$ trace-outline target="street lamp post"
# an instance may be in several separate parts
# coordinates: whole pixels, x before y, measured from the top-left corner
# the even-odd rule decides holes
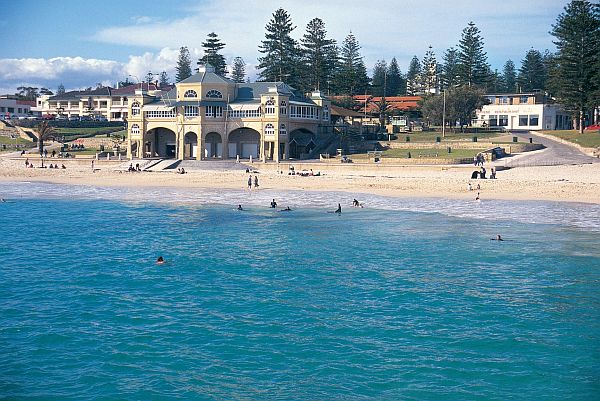
[[[446,103],[446,91],[444,88],[443,95],[443,107],[442,126],[442,137],[445,137],[445,121]]]

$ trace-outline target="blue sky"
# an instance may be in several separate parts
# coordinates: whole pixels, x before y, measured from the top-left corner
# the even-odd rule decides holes
[[[68,90],[101,84],[113,84],[131,74],[141,78],[149,71],[157,73],[165,70],[173,77],[179,46],[189,46],[194,60],[201,55],[201,43],[212,30],[227,44],[223,52],[229,63],[236,56],[244,57],[249,75],[254,76],[259,43],[264,37],[266,24],[275,10],[281,6],[288,11],[297,27],[293,34],[297,40],[301,37],[309,20],[317,16],[324,21],[330,37],[341,43],[350,30],[358,38],[367,67],[371,69],[377,60],[396,57],[404,73],[413,54],[422,58],[428,46],[432,46],[439,62],[447,48],[458,43],[463,28],[472,20],[482,32],[489,63],[500,70],[507,59],[512,59],[518,67],[527,50],[531,48],[555,50],[549,31],[566,4],[567,0],[508,0],[485,2],[474,0],[437,1],[431,0],[381,0],[374,2],[349,0],[259,1],[246,0],[146,1],[44,1],[22,0],[3,4],[0,20],[3,42],[0,57],[0,94],[14,93],[17,86],[44,86],[54,90],[62,82]]]

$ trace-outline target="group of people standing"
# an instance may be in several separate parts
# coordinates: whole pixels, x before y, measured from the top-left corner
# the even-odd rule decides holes
[[[257,189],[258,189],[259,185],[259,180],[257,175],[254,175],[254,180],[251,174],[248,178],[247,185],[248,185],[248,189],[251,190],[252,188],[253,182],[254,184],[254,188]]]

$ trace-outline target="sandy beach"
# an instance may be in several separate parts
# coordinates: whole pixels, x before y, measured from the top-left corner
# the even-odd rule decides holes
[[[304,177],[297,175],[288,175],[288,163],[276,164],[253,163],[252,167],[260,182],[259,190],[343,191],[352,194],[368,193],[396,197],[436,197],[456,199],[474,199],[479,191],[482,199],[565,201],[600,204],[600,163],[591,164],[560,166],[521,167],[498,171],[496,180],[470,180],[470,173],[477,168],[471,165],[457,166],[397,166],[365,164],[343,165],[328,165],[324,163],[293,163],[295,170],[312,169],[322,175]],[[223,163],[224,169],[215,168],[214,161],[210,169],[190,171],[183,175],[170,171],[129,173],[117,170],[122,164],[113,162],[95,161],[96,171],[92,173],[91,160],[48,160],[46,164],[54,162],[65,163],[66,169],[25,168],[25,158],[12,158],[0,156],[0,197],[2,186],[14,181],[39,181],[64,184],[109,187],[123,186],[132,187],[173,187],[239,189],[247,188],[248,174],[243,170],[234,170],[227,168],[231,164]],[[32,159],[37,167],[40,163],[39,159]],[[474,190],[467,189],[470,181]]]

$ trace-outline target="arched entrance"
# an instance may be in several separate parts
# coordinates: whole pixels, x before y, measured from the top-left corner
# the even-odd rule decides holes
[[[197,155],[197,134],[193,132],[186,132],[184,139],[184,159],[196,159]]]
[[[254,158],[258,158],[260,146],[260,133],[254,129],[248,128],[239,128],[232,131],[229,135],[229,141],[228,149],[230,158],[234,158],[239,155],[242,158],[248,158],[251,156]]]
[[[215,132],[211,132],[206,135],[205,142],[205,158],[222,158],[222,139],[220,134]]]
[[[166,128],[161,127],[149,130],[144,136],[144,157],[176,158],[177,153],[176,152],[177,148],[176,137],[175,133],[171,130]]]
[[[305,129],[298,129],[291,132],[289,138],[289,157],[292,158],[299,159],[307,157],[310,152],[316,147],[315,135],[311,132]]]

